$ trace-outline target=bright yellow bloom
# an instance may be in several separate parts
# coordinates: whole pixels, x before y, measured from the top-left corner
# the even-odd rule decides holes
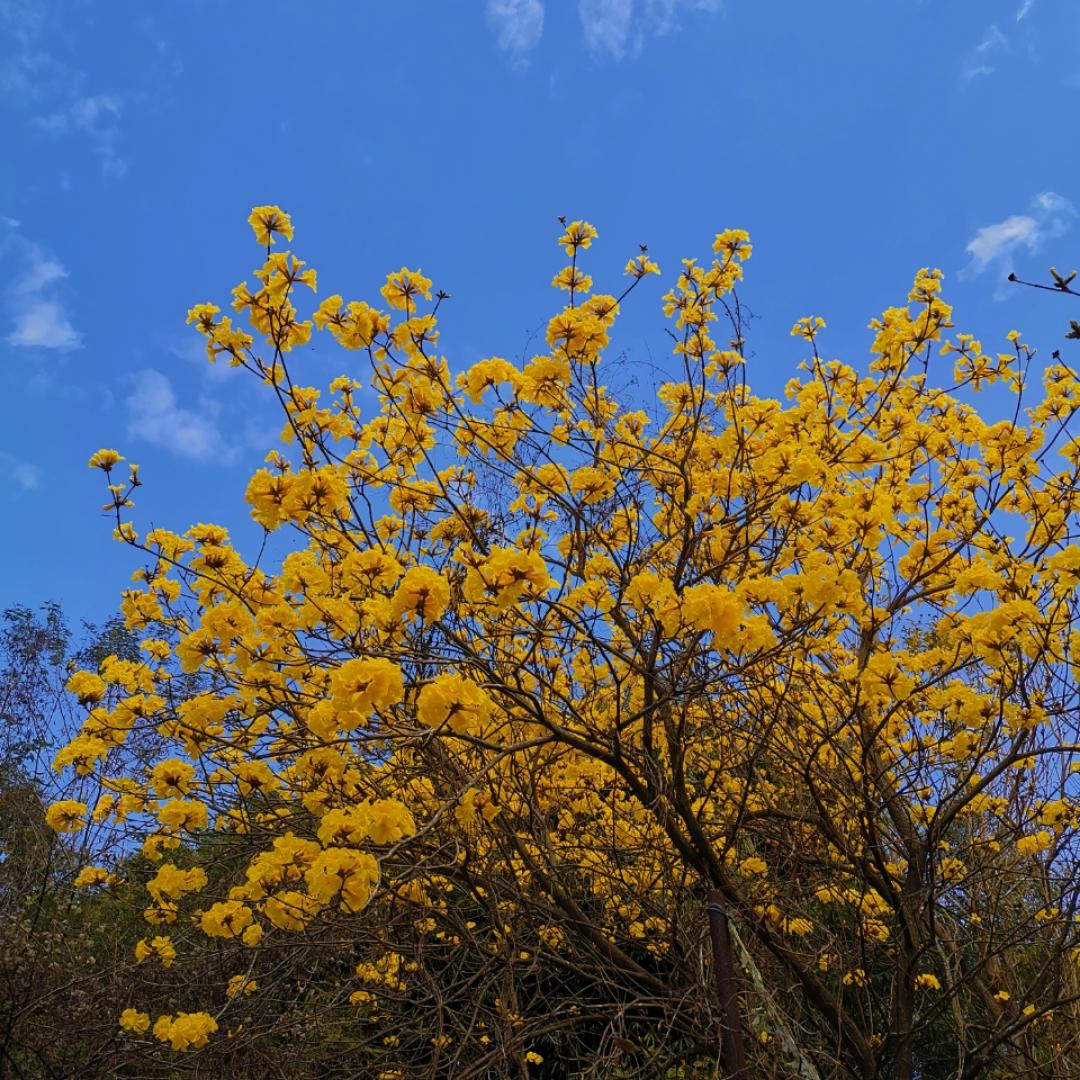
[[[450,598],[450,586],[445,578],[430,567],[420,566],[409,569],[399,584],[391,600],[391,609],[395,617],[415,618],[423,622],[431,622],[437,620],[447,608]]]
[[[575,220],[565,226],[564,231],[558,241],[568,256],[573,256],[579,248],[586,249],[590,247],[593,240],[597,238],[598,232],[589,222]]]
[[[208,1013],[202,1012],[191,1013],[181,1012],[174,1017],[170,1015],[163,1015],[155,1022],[153,1030],[155,1036],[160,1041],[168,1043],[174,1051],[183,1051],[199,1049],[207,1045],[210,1036],[219,1029],[217,1023]]]
[[[200,867],[181,869],[171,863],[166,863],[159,868],[154,877],[147,882],[146,889],[159,904],[164,899],[178,899],[188,893],[199,891],[207,886],[208,880],[205,870]]]
[[[174,758],[158,763],[151,772],[151,783],[158,797],[165,797],[175,795],[185,795],[189,792],[191,782],[195,774],[194,766]]]
[[[431,281],[417,271],[412,271],[403,267],[400,271],[389,275],[384,286],[379,290],[392,308],[410,310],[415,308],[417,295],[431,300]]]
[[[331,673],[330,683],[335,706],[339,711],[340,726],[347,728],[357,726],[365,720],[373,710],[387,708],[399,702],[404,693],[401,669],[390,661],[382,658],[366,659],[348,660]]]
[[[93,468],[99,468],[107,472],[116,464],[124,460],[122,456],[115,450],[111,449],[99,449],[90,458],[88,462],[88,467]]]
[[[177,955],[175,947],[172,942],[170,937],[164,935],[155,937],[147,943],[146,939],[141,939],[136,945],[134,951],[136,961],[140,963],[151,957],[157,957],[165,968],[171,967]]]
[[[735,594],[719,586],[704,584],[686,589],[682,596],[681,608],[684,618],[689,625],[698,630],[712,632],[720,645],[734,644],[733,640],[738,631],[743,613],[742,604]]]
[[[229,939],[242,934],[254,921],[250,908],[236,899],[215,903],[200,916],[200,927],[207,936]]]
[[[658,264],[643,253],[635,258],[628,261],[625,267],[625,274],[637,278],[641,278],[650,274],[654,274],[659,275],[661,271]]]
[[[102,700],[106,693],[106,685],[103,679],[95,673],[87,671],[80,671],[73,674],[69,679],[66,685],[66,689],[75,696],[82,705],[94,704]]]
[[[115,876],[107,870],[101,867],[87,866],[82,869],[73,881],[76,887],[83,888],[111,884],[115,881]]]
[[[293,229],[289,215],[276,206],[260,206],[253,208],[248,218],[248,222],[251,226],[259,243],[269,247],[274,241],[275,235],[280,235],[287,241],[291,241],[293,237]]]
[[[130,1007],[123,1010],[119,1018],[119,1026],[124,1030],[134,1034],[143,1034],[150,1028],[150,1019],[148,1014]]]
[[[161,806],[158,812],[158,819],[164,827],[174,831],[194,831],[207,828],[208,822],[208,814],[206,806],[200,802],[173,799]]]
[[[393,799],[383,799],[374,801],[369,807],[368,832],[372,841],[377,844],[391,843],[414,835],[416,828],[412,814],[401,801]]]
[[[324,905],[339,896],[343,910],[353,912],[361,910],[367,903],[378,881],[379,869],[377,861],[369,853],[346,848],[328,848],[319,854],[304,875],[310,896]]]
[[[45,816],[47,824],[56,832],[77,832],[85,827],[88,810],[86,804],[75,800],[61,800],[49,806]]]
[[[1047,830],[1040,830],[1035,833],[1021,837],[1017,840],[1016,847],[1019,854],[1027,856],[1034,855],[1052,846],[1054,839],[1053,833]]]

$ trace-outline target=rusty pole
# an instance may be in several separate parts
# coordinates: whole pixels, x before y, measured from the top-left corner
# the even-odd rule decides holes
[[[719,997],[721,1020],[720,1064],[727,1080],[747,1080],[745,1053],[727,912],[722,903],[721,894],[716,890],[709,890],[707,904],[715,976]]]

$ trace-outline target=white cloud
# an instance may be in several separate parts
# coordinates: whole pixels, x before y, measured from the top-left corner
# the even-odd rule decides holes
[[[199,461],[232,457],[216,425],[216,411],[210,402],[201,402],[198,411],[182,407],[167,376],[154,369],[144,369],[135,373],[132,390],[126,400],[128,434],[168,450],[179,456]]]
[[[651,32],[659,36],[673,32],[681,28],[680,13],[685,11],[709,14],[718,12],[721,7],[721,0],[644,0],[644,16],[647,26],[651,28]]]
[[[578,0],[578,11],[586,44],[593,54],[618,61],[639,55],[645,43],[649,38],[667,35],[681,28],[680,15],[685,12],[696,13],[714,13],[720,10],[722,0],[600,0]]]
[[[75,330],[61,304],[57,300],[43,297],[34,297],[16,313],[14,328],[8,337],[8,343],[14,346],[61,350],[75,349],[81,346],[81,335]]]
[[[56,259],[46,255],[36,245],[30,247],[27,269],[11,288],[11,293],[15,296],[28,296],[39,293],[56,282],[68,276],[62,264]]]
[[[1021,5],[1016,14],[1015,19],[1018,22],[1022,21],[1030,12],[1034,6],[1036,0],[1022,0]]]
[[[621,61],[629,52],[636,52],[641,47],[631,36],[633,9],[633,0],[579,0],[578,9],[586,44],[593,53]]]
[[[70,133],[81,134],[89,139],[102,164],[103,174],[108,177],[121,177],[127,173],[127,163],[118,153],[119,121],[123,105],[122,98],[113,94],[103,94],[93,96],[77,97],[63,108],[35,119],[36,126],[53,135],[64,135]]]
[[[40,484],[40,471],[37,466],[25,461],[6,451],[0,451],[0,474],[21,491],[27,492],[36,490]]]
[[[980,43],[966,57],[961,70],[962,75],[966,80],[991,75],[995,69],[992,62],[994,54],[1007,48],[1008,40],[996,25],[991,25]]]
[[[998,223],[980,228],[965,250],[973,257],[968,271],[975,274],[983,272],[994,260],[1011,259],[1012,252],[1021,247],[1027,247],[1030,252],[1037,248],[1040,234],[1038,224],[1033,217],[1026,215],[1013,215]]]
[[[1076,209],[1068,199],[1053,192],[1042,192],[1033,198],[1030,213],[1009,216],[1002,221],[979,228],[964,250],[971,256],[968,266],[961,271],[961,278],[971,278],[994,266],[1003,280],[1013,271],[1015,257],[1019,251],[1036,254],[1046,243],[1063,235],[1071,228],[1077,215]]]
[[[103,174],[109,178],[124,176],[128,164],[117,152],[122,98],[115,94],[87,94],[87,73],[60,59],[48,50],[53,44],[73,32],[69,24],[58,30],[58,22],[71,23],[67,6],[40,0],[0,0],[0,34],[10,46],[0,60],[0,90],[8,101],[22,106],[34,126],[58,136],[69,135],[86,137],[101,162]]]
[[[1076,217],[1076,209],[1068,199],[1053,192],[1044,192],[1037,195],[1034,200],[1036,208],[1049,215],[1059,215],[1064,219]],[[1059,220],[1057,227],[1062,228]],[[1055,235],[1062,235],[1058,231]]]
[[[523,64],[529,52],[539,43],[542,35],[545,11],[541,0],[487,0],[487,18],[495,33],[499,48],[515,62]]]
[[[14,324],[6,339],[12,346],[57,350],[78,349],[82,343],[82,337],[75,329],[55,287],[68,275],[62,264],[37,245],[14,234],[3,246],[5,251],[9,246],[21,254],[22,272],[7,288],[7,305]]]

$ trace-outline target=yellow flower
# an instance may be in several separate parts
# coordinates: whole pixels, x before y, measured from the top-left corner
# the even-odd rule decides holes
[[[930,973],[921,973],[916,976],[915,984],[918,989],[929,990],[940,990],[941,986],[940,982],[936,976]]]
[[[716,235],[713,244],[713,251],[718,255],[722,253],[733,259],[746,260],[751,256],[752,248],[748,231],[740,229],[728,229]]]
[[[708,584],[689,587],[683,592],[681,607],[685,621],[694,629],[713,632],[719,644],[726,644],[737,633],[743,614],[742,604],[734,593],[722,587]]]
[[[306,895],[295,890],[285,890],[270,897],[263,902],[262,909],[266,917],[276,928],[293,932],[298,932],[304,929],[317,912],[320,904],[318,898]]]
[[[391,610],[397,619],[404,615],[409,618],[417,618],[424,623],[437,620],[445,611],[450,599],[450,585],[440,573],[427,566],[417,566],[408,570],[400,582],[391,600]]]
[[[88,467],[93,468],[99,468],[107,472],[116,464],[125,459],[115,450],[111,449],[99,449],[90,458],[88,462]]]
[[[810,342],[814,341],[819,331],[826,326],[825,321],[819,317],[805,317],[800,319],[795,323],[790,332],[791,336],[799,336]]]
[[[81,705],[93,704],[102,700],[106,692],[106,684],[97,674],[87,671],[80,671],[73,674],[69,679],[65,688],[76,697]]]
[[[440,675],[424,686],[417,698],[417,717],[427,727],[437,729],[445,725],[458,734],[476,734],[488,720],[495,705],[485,692],[472,680],[452,673]]]
[[[103,868],[88,866],[82,869],[75,879],[74,885],[81,888],[111,884],[115,879],[114,875]]]
[[[183,830],[194,831],[207,828],[208,823],[208,812],[206,806],[200,802],[173,799],[161,806],[157,816],[162,825],[176,833]]]
[[[579,248],[586,249],[590,247],[592,242],[598,235],[597,229],[586,221],[573,221],[564,226],[564,231],[558,241],[568,256],[573,256]]]
[[[592,286],[592,278],[576,267],[568,266],[560,270],[552,280],[552,286],[568,291],[588,292]]]
[[[541,1064],[544,1060],[541,1054],[534,1051],[529,1051],[524,1055],[524,1059],[527,1064]]]
[[[119,1016],[119,1027],[133,1034],[143,1034],[150,1028],[150,1020],[149,1015],[133,1008],[126,1008]]]
[[[259,243],[268,247],[273,243],[275,234],[284,237],[286,241],[291,241],[293,237],[293,229],[289,215],[276,206],[260,206],[254,208],[249,216],[248,221],[252,228]]]
[[[164,797],[176,795],[186,795],[190,788],[190,784],[195,774],[195,770],[193,766],[178,759],[173,758],[161,762],[154,767],[151,774],[151,783],[158,797]]]
[[[45,816],[47,824],[56,832],[77,832],[85,827],[88,810],[86,804],[75,800],[61,800],[52,804],[48,809]]]
[[[394,842],[413,835],[417,829],[412,815],[406,806],[398,800],[390,799],[376,800],[370,805],[368,825],[369,836],[374,843],[381,844]]]
[[[1047,830],[1040,830],[1035,833],[1021,837],[1017,840],[1016,847],[1019,854],[1027,856],[1034,855],[1048,848],[1053,844],[1054,838],[1053,833]]]
[[[349,848],[330,847],[319,854],[304,874],[310,896],[324,905],[339,895],[343,910],[351,912],[359,911],[366,905],[379,878],[379,864],[369,853]]]
[[[237,900],[229,900],[213,904],[210,908],[203,912],[200,918],[200,927],[207,936],[228,939],[241,935],[251,926],[254,920],[250,907]]]
[[[226,990],[227,997],[231,999],[241,995],[248,996],[254,993],[258,988],[257,981],[244,974],[238,974],[229,979]]]
[[[163,899],[177,900],[188,893],[199,891],[207,886],[208,880],[205,870],[200,867],[181,869],[171,863],[166,863],[159,868],[154,877],[147,882],[146,888],[156,902],[161,903]]]
[[[415,306],[415,298],[419,295],[430,301],[432,282],[417,271],[412,271],[402,266],[401,271],[389,274],[384,286],[379,290],[392,308],[408,310]]]
[[[331,672],[330,687],[336,707],[340,710],[338,718],[343,728],[355,727],[366,721],[373,709],[386,708],[400,701],[404,694],[401,668],[385,658],[352,658]]]
[[[146,939],[142,939],[135,945],[134,954],[137,962],[141,963],[148,958],[156,956],[166,968],[171,967],[176,957],[176,950],[169,936],[156,936],[148,944]]]
[[[169,1043],[174,1051],[184,1051],[201,1048],[207,1045],[210,1035],[218,1030],[217,1021],[207,1013],[203,1012],[191,1013],[179,1012],[175,1018],[169,1015],[163,1015],[155,1022],[153,1030],[156,1038],[160,1041]]]
[[[635,258],[628,261],[625,267],[625,274],[637,278],[641,278],[649,274],[654,274],[659,275],[661,271],[658,264],[643,253]]]

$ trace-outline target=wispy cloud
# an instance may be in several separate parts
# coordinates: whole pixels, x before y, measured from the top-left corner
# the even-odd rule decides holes
[[[37,244],[23,238],[16,233],[17,223],[7,219],[8,235],[0,245],[0,250],[11,252],[18,267],[17,275],[8,286],[5,299],[12,325],[6,339],[11,346],[55,350],[69,350],[81,347],[83,337],[75,330],[60,294],[59,284],[68,276],[63,264]]]
[[[487,0],[487,18],[495,33],[498,46],[514,63],[523,64],[531,51],[540,41],[543,30],[545,10],[540,0]]]
[[[632,41],[633,0],[579,0],[578,9],[586,44],[593,53],[606,56],[616,60],[621,60],[640,47],[638,42]]]
[[[217,413],[213,403],[201,400],[197,409],[181,407],[169,378],[157,370],[148,368],[134,373],[132,388],[125,401],[128,431],[131,436],[163,448],[183,458],[199,461],[230,457],[231,453],[216,423]]]
[[[1031,11],[1035,4],[1036,0],[1022,0],[1021,5],[1017,11],[1015,19],[1018,22],[1022,21]]]
[[[72,136],[87,139],[102,164],[103,175],[110,178],[124,176],[128,163],[118,154],[119,126],[122,98],[114,93],[87,93],[85,72],[57,57],[51,50],[64,35],[56,33],[52,23],[69,15],[68,7],[37,0],[0,0],[0,33],[9,47],[0,61],[0,90],[11,103],[22,107],[30,123],[42,130],[58,136]]]
[[[7,486],[9,490],[13,486],[21,492],[29,492],[38,489],[40,482],[40,471],[38,467],[6,451],[0,451],[0,477],[8,481]]]
[[[81,347],[81,336],[73,327],[61,303],[53,297],[34,297],[28,301],[23,309],[17,313],[15,327],[8,337],[8,343],[15,346],[62,350],[74,349]]]
[[[118,178],[127,173],[127,162],[118,154],[119,122],[124,101],[116,94],[103,94],[86,97],[77,97],[62,108],[35,118],[35,124],[42,130],[55,135],[78,134],[88,138],[101,162],[103,174],[107,177]]]
[[[598,0],[578,0],[578,12],[586,45],[595,56],[619,61],[639,55],[648,39],[669,34],[679,29],[682,25],[680,16],[685,13],[714,13],[720,9],[722,0]]]
[[[970,257],[969,264],[960,272],[963,278],[973,277],[994,268],[1001,279],[1006,279],[1013,270],[1016,255],[1023,251],[1035,255],[1047,242],[1062,236],[1071,229],[1077,216],[1076,209],[1068,199],[1053,192],[1043,192],[1034,197],[1029,213],[1012,215],[999,222],[979,228],[965,248]],[[1004,294],[999,288],[998,299]]]
[[[961,68],[961,74],[966,79],[971,79],[988,76],[994,72],[993,59],[995,55],[1008,48],[1008,40],[996,25],[991,25],[981,41],[966,57]]]

